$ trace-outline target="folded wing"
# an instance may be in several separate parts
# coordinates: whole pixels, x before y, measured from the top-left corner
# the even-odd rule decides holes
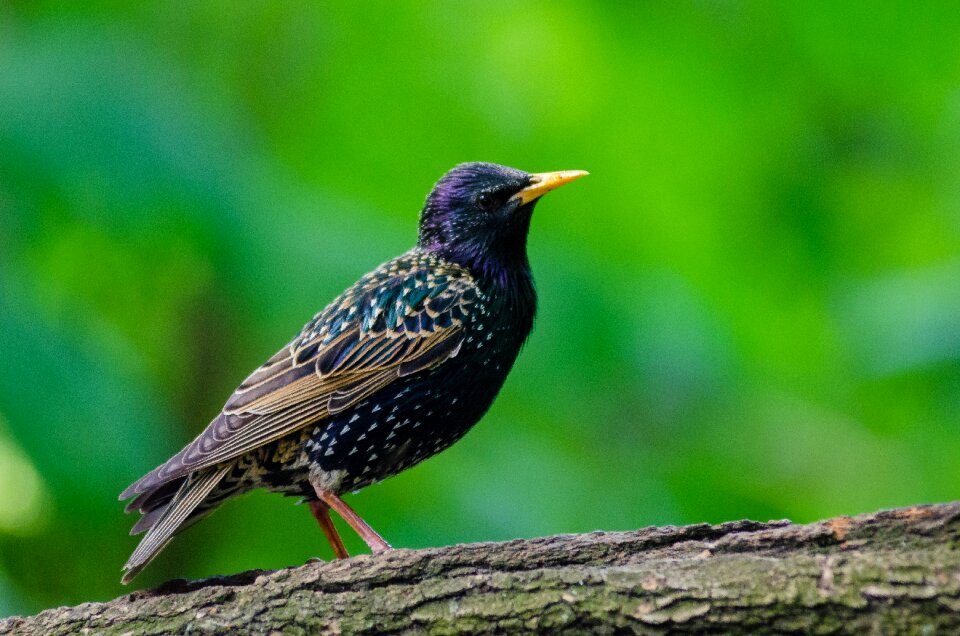
[[[402,376],[432,368],[457,355],[462,339],[463,324],[478,296],[471,277],[463,271],[446,276],[425,276],[416,268],[398,272],[396,267],[379,269],[352,287],[306,325],[299,336],[243,381],[211,424],[184,449],[126,489],[120,496],[121,500],[139,495],[127,508],[148,511],[152,492],[164,493],[164,484],[233,459],[352,406]]]

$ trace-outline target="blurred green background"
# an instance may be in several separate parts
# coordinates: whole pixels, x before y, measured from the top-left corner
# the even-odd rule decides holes
[[[958,497],[960,484],[960,14],[952,3],[770,3],[410,2],[224,3],[7,2],[0,9],[0,616],[119,595],[120,567],[136,543],[116,496],[123,487],[177,450],[205,426],[237,383],[354,278],[414,244],[419,206],[435,180],[457,162],[486,159],[530,170],[588,169],[592,176],[546,199],[536,213],[529,248],[542,299],[536,330],[493,410],[469,436],[442,455],[349,501],[396,546],[414,547],[659,524],[788,517],[798,521]],[[237,500],[175,541],[135,585],[298,563],[330,552],[306,508],[262,492]]]

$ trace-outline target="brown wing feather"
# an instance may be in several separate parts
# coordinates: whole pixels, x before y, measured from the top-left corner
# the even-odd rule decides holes
[[[388,264],[344,293],[345,299],[337,299],[304,328],[301,335],[243,381],[215,420],[188,446],[125,490],[122,499],[153,490],[165,483],[234,458],[353,405],[402,376],[437,365],[456,355],[462,340],[462,324],[477,296],[470,276],[461,270],[440,281],[434,276],[426,280],[413,271],[384,269]],[[402,313],[398,309],[402,300],[417,294],[417,302],[410,302]],[[422,287],[429,284],[429,294]],[[358,301],[363,309],[355,310]]]

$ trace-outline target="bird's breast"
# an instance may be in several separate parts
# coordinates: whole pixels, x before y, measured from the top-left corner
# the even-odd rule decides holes
[[[487,411],[500,389],[517,355],[521,343],[514,334],[479,321],[466,327],[458,354],[437,367],[399,379],[366,399],[317,426],[306,447],[314,471],[338,475],[341,491],[355,490],[395,474],[443,450],[461,438]]]

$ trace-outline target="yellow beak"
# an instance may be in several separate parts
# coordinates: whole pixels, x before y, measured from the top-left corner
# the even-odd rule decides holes
[[[556,171],[555,172],[537,173],[531,175],[530,185],[516,193],[510,200],[519,200],[522,206],[542,196],[548,192],[589,174],[588,172],[580,170]]]

